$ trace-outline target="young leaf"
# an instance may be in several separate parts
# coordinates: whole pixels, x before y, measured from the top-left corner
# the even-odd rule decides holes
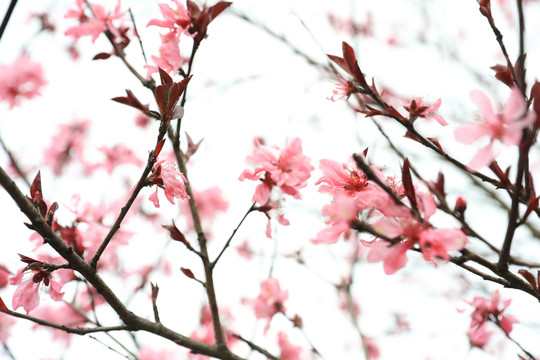
[[[181,271],[188,277],[192,279],[195,279],[195,277],[191,270],[186,268],[181,267]]]
[[[408,158],[405,158],[404,161],[402,169],[402,180],[405,192],[406,195],[410,202],[413,207],[413,208],[417,209],[417,204],[415,192],[410,171],[410,164]]]

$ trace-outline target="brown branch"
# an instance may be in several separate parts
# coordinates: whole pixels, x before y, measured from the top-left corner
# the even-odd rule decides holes
[[[275,356],[259,346],[248,340],[237,334],[233,334],[233,338],[234,337],[244,342],[252,349],[260,353],[270,359],[275,360],[281,360],[279,357]]]

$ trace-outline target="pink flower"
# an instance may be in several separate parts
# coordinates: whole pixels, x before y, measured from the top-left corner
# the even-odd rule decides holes
[[[173,75],[177,74],[179,69],[183,65],[183,60],[180,53],[179,44],[179,35],[174,32],[170,32],[164,35],[160,35],[161,39],[161,44],[159,48],[159,56],[152,55],[151,57],[155,65],[145,65],[147,72],[147,78],[150,78],[151,74],[158,72],[158,67]]]
[[[337,78],[336,88],[332,92],[332,96],[326,98],[329,100],[336,101],[344,98],[349,99],[350,95],[358,91],[354,85],[352,81],[347,81],[342,77],[338,75]]]
[[[365,189],[368,185],[368,178],[355,164],[351,167],[345,164],[340,164],[334,160],[326,159],[322,159],[319,163],[320,170],[322,171],[323,175],[315,184],[316,185],[323,183],[319,188],[319,192],[327,193],[332,195],[345,194],[351,197],[355,197],[357,193]]]
[[[90,17],[85,14],[85,10],[86,4],[84,0],[76,0],[77,9],[70,10],[65,14],[64,18],[72,18],[79,21],[79,25],[68,28],[64,34],[67,36],[73,36],[75,43],[80,37],[87,36],[91,36],[93,44],[101,33],[105,32],[108,28],[115,37],[121,38],[121,35],[113,23],[114,20],[122,19],[122,18],[126,12],[121,10],[121,2],[118,0],[117,4],[112,14],[107,13],[102,5],[96,4],[90,4]]]
[[[8,281],[10,274],[9,270],[4,266],[5,265],[0,264],[0,289],[5,287],[8,283]]]
[[[246,169],[239,177],[240,182],[246,179],[262,182],[258,185],[252,200],[257,202],[262,205],[266,204],[269,200],[273,188],[278,186],[282,193],[290,195],[296,198],[301,198],[299,191],[307,185],[307,180],[314,168],[310,163],[310,159],[302,153],[301,139],[295,138],[282,149],[275,147],[279,154],[275,155],[271,149],[262,144],[259,139],[255,139],[256,150],[253,154],[247,157],[247,161],[260,165],[252,172]]]
[[[73,309],[73,307],[65,303],[62,303],[57,306],[43,306],[36,309],[32,312],[32,316],[57,324],[64,325],[70,327],[81,327],[85,325],[86,321],[84,317]],[[44,327],[52,332],[53,339],[63,341],[65,346],[69,346],[71,340],[72,334],[66,332],[61,330],[47,327]],[[35,329],[41,326],[36,324],[31,328]]]
[[[284,314],[286,310],[285,303],[289,296],[287,291],[281,290],[278,280],[275,278],[269,278],[261,283],[261,290],[257,298],[250,300],[245,300],[244,302],[252,306],[256,317],[260,319],[267,319],[268,322],[265,328],[265,333],[269,328],[270,322],[274,315],[280,312]]]
[[[513,87],[509,97],[502,113],[495,114],[490,100],[483,92],[476,90],[471,92],[470,96],[473,101],[478,106],[481,117],[481,124],[469,124],[461,126],[455,130],[455,136],[456,140],[465,144],[471,144],[484,137],[489,137],[489,144],[482,148],[473,158],[469,164],[470,169],[476,169],[488,165],[495,159],[496,155],[493,150],[493,146],[496,140],[501,143],[507,145],[518,145],[521,139],[523,129],[535,121],[535,114],[527,110],[527,106],[520,91],[517,87]]]
[[[156,185],[156,191],[149,198],[154,204],[156,208],[160,208],[159,201],[157,196],[158,188],[163,188],[166,197],[171,204],[175,204],[174,198],[181,199],[189,199],[184,183],[188,182],[182,173],[177,170],[174,163],[164,160],[162,160],[154,165],[151,175],[147,179],[147,183],[150,185]]]
[[[98,149],[106,156],[106,160],[102,163],[91,164],[87,164],[86,167],[87,171],[92,172],[101,167],[102,167],[110,174],[118,166],[122,164],[132,164],[137,166],[141,166],[144,164],[143,161],[138,158],[133,151],[125,145],[120,143],[110,147],[103,146]]]
[[[324,206],[322,210],[322,214],[328,217],[325,221],[326,224],[330,224],[330,226],[317,234],[316,238],[311,240],[312,243],[317,244],[325,243],[329,244],[337,242],[340,236],[344,234],[347,238],[350,234],[351,226],[351,222],[357,219],[360,209],[355,199],[343,193],[341,193],[336,195],[332,203]]]
[[[9,105],[12,108],[19,104],[22,98],[30,99],[41,95],[41,88],[48,83],[44,77],[42,65],[32,61],[28,55],[22,54],[12,65],[0,65],[0,101],[6,101]]]
[[[288,337],[284,332],[279,332],[277,336],[278,336],[278,345],[280,349],[280,358],[283,360],[299,360],[302,352],[302,347],[293,345],[289,342]]]
[[[4,344],[4,346],[7,342],[10,336],[10,328],[16,323],[15,318],[7,314],[0,312],[0,343]]]
[[[52,138],[49,147],[44,149],[44,161],[53,171],[56,175],[60,175],[64,167],[74,158],[81,159],[84,147],[84,141],[90,127],[90,121],[86,120],[80,120],[76,119],[70,124],[60,124]]]
[[[471,341],[471,344],[475,346],[482,347],[486,344],[492,333],[485,330],[485,324],[489,321],[495,322],[506,334],[510,334],[513,328],[513,324],[519,321],[513,316],[503,314],[506,309],[511,303],[511,299],[500,301],[500,294],[498,290],[495,290],[492,294],[492,299],[486,299],[482,297],[474,297],[473,302],[467,302],[475,308],[471,314],[471,324],[467,333]]]
[[[18,270],[17,274],[11,278],[9,281],[11,285],[18,285],[12,299],[12,306],[14,310],[23,307],[27,314],[38,306],[40,301],[38,290],[41,284],[45,287],[49,287],[49,294],[51,298],[56,301],[61,301],[63,297],[64,293],[60,292],[63,285],[54,280],[51,273],[39,268],[32,269],[28,272],[28,267],[25,267]],[[25,272],[33,275],[24,280],[22,279]]]
[[[169,29],[171,31],[177,32],[179,29],[181,33],[182,32],[188,29],[191,22],[191,20],[188,12],[184,5],[177,0],[171,0],[176,4],[176,9],[173,10],[169,5],[165,4],[159,4],[160,11],[163,17],[163,20],[157,19],[153,19],[148,22],[147,27],[153,25]]]
[[[414,98],[408,106],[403,107],[409,112],[410,116],[409,118],[412,123],[415,120],[420,117],[425,118],[429,117],[435,119],[440,125],[445,126],[449,124],[441,116],[434,113],[440,108],[441,103],[441,99],[439,99],[434,103],[428,106],[423,105],[423,98]]]

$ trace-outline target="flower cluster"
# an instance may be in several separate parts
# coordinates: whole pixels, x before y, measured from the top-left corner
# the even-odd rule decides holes
[[[11,109],[19,104],[22,98],[30,99],[41,95],[41,88],[47,84],[41,64],[34,62],[28,55],[24,54],[10,65],[0,65],[0,101],[6,101]]]
[[[255,315],[258,319],[267,319],[268,321],[265,329],[265,333],[269,328],[270,322],[275,314],[280,313],[286,313],[285,301],[288,299],[289,295],[287,290],[281,290],[278,279],[274,278],[269,278],[261,283],[261,289],[259,295],[254,300],[244,300],[244,303],[248,304],[253,308]]]
[[[499,290],[495,290],[492,294],[491,300],[482,297],[476,296],[469,304],[475,308],[471,314],[471,322],[467,334],[472,345],[481,348],[485,346],[489,340],[493,332],[486,330],[486,323],[489,321],[493,322],[503,330],[506,334],[510,334],[513,328],[513,324],[519,321],[514,316],[503,314],[506,309],[511,303],[511,299],[503,300],[501,302]]]

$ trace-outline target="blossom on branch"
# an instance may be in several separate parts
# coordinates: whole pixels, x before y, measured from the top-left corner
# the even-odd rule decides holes
[[[467,334],[469,337],[471,345],[482,348],[486,345],[493,332],[489,331],[486,331],[486,323],[489,321],[493,322],[501,328],[507,335],[510,334],[513,328],[513,324],[519,322],[514,316],[502,314],[511,303],[511,299],[503,300],[501,302],[499,290],[495,290],[492,294],[491,300],[482,297],[476,296],[472,301],[467,303],[475,308],[471,314],[471,322]]]
[[[412,122],[418,118],[432,118],[436,120],[440,124],[443,126],[449,125],[448,124],[443,117],[435,113],[440,107],[441,103],[441,99],[439,99],[434,103],[430,105],[423,105],[423,98],[414,98],[408,106],[404,106],[405,110],[409,111],[409,120]]]
[[[267,319],[268,322],[265,328],[265,333],[269,328],[270,322],[275,314],[280,313],[286,313],[285,301],[288,299],[289,295],[287,290],[281,290],[278,279],[274,278],[269,278],[261,283],[261,290],[257,298],[250,300],[246,299],[242,302],[249,305],[253,308],[255,315],[258,319]]]
[[[32,61],[28,55],[23,54],[10,65],[0,65],[0,101],[4,101],[8,103],[10,108],[13,108],[19,104],[22,98],[30,99],[41,95],[41,88],[48,83],[44,77],[42,65]]]
[[[280,358],[283,360],[301,360],[302,347],[294,345],[288,341],[288,337],[286,333],[280,331],[277,336],[278,336],[278,345],[280,349]]]
[[[146,182],[148,186],[156,185],[156,191],[148,199],[153,202],[156,208],[160,208],[159,200],[157,195],[159,187],[163,189],[167,199],[171,204],[175,204],[174,198],[181,199],[189,199],[189,196],[186,192],[185,184],[187,180],[181,172],[177,170],[175,164],[169,161],[163,160],[156,163],[153,168],[151,175],[149,175]]]
[[[299,190],[306,186],[311,172],[315,169],[310,163],[310,159],[302,153],[301,139],[296,138],[291,141],[282,149],[278,147],[274,147],[275,151],[268,147],[262,144],[261,139],[255,138],[255,152],[251,155],[247,157],[247,161],[257,164],[258,166],[254,171],[244,170],[238,179],[241,181],[247,179],[255,181],[262,181],[257,187],[252,200],[264,206],[269,200],[274,187],[278,187],[283,194],[290,195],[297,199],[301,198]]]
[[[62,300],[64,293],[61,292],[62,284],[54,280],[51,273],[39,266],[40,262],[36,261],[36,268],[30,269],[31,264],[18,270],[15,276],[11,277],[9,281],[11,285],[18,285],[12,299],[12,307],[15,310],[22,306],[27,313],[28,313],[37,307],[40,301],[39,290],[41,284],[44,287],[48,287],[51,299],[58,301]],[[23,275],[32,275],[27,277],[23,281]]]
[[[345,80],[344,78],[339,75],[337,77],[336,86],[334,90],[332,90],[332,96],[326,98],[334,102],[344,98],[348,99],[353,93],[358,92],[352,81]]]
[[[463,125],[456,129],[455,134],[456,141],[466,144],[471,144],[484,137],[489,137],[489,144],[482,148],[473,158],[468,165],[472,169],[477,169],[488,165],[494,160],[497,155],[493,148],[496,141],[506,145],[517,145],[520,143],[523,129],[530,125],[534,122],[536,117],[534,113],[527,110],[527,105],[520,91],[517,87],[513,87],[502,113],[495,113],[490,100],[484,93],[478,90],[472,91],[470,95],[471,99],[478,107],[481,117],[481,123]]]

